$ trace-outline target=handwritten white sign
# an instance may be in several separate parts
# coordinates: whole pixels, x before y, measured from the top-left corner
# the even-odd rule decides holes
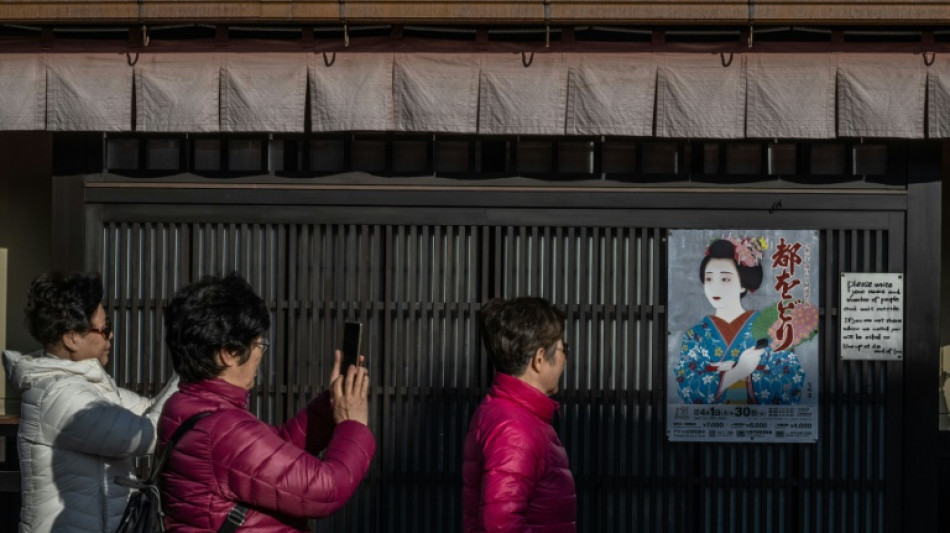
[[[904,309],[904,287],[902,274],[888,273],[842,273],[840,291],[840,351],[842,359],[863,360],[901,360],[903,356]]]

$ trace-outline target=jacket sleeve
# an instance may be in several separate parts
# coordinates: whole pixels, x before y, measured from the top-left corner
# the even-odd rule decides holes
[[[315,455],[326,448],[329,444],[335,425],[330,400],[330,395],[328,391],[317,396],[303,409],[298,414],[277,429],[279,434],[296,446],[305,449],[310,455]]]
[[[317,518],[327,516],[340,509],[355,491],[366,474],[375,451],[375,441],[368,427],[358,422],[346,421],[335,427],[322,461],[284,438],[275,428],[264,423],[248,413],[239,419],[221,417],[214,421],[212,452],[214,473],[224,497],[256,507],[298,517]]]
[[[161,412],[165,402],[168,398],[178,390],[179,377],[174,373],[164,387],[152,398],[140,395],[130,390],[118,387],[116,387],[119,397],[119,404],[136,414],[141,415],[149,415],[156,420]]]
[[[44,444],[84,453],[109,457],[124,457],[145,455],[153,451],[157,437],[156,425],[158,413],[143,415],[137,414],[123,406],[102,398],[98,392],[78,380],[63,380],[60,385],[47,391],[39,404],[38,431],[32,434]]]
[[[525,512],[539,475],[543,470],[542,447],[536,446],[536,439],[515,421],[507,420],[489,430],[483,445],[484,465],[482,475],[482,494],[478,509],[485,532],[531,532],[531,527],[526,523]]]

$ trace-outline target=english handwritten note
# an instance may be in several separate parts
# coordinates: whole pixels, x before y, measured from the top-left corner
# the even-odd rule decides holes
[[[882,273],[842,273],[840,292],[840,351],[842,359],[869,360],[901,360],[903,356],[904,309],[904,287],[902,274]]]

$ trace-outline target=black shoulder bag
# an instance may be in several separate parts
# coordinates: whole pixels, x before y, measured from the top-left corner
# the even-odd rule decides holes
[[[117,476],[114,481],[120,485],[138,490],[129,499],[116,533],[156,533],[164,531],[163,517],[158,479],[161,470],[179,439],[201,419],[213,413],[209,411],[196,414],[184,421],[175,431],[150,470],[148,477],[143,481]],[[219,529],[217,533],[233,533],[244,523],[248,507],[238,503],[229,513],[225,521]]]

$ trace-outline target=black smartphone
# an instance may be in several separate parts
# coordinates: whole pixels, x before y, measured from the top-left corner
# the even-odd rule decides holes
[[[362,323],[354,321],[347,321],[344,326],[342,350],[343,359],[342,360],[341,372],[345,373],[350,365],[359,366],[359,358],[361,346]]]
[[[760,338],[759,340],[758,338],[755,348],[758,349],[764,349],[769,343],[769,339],[767,338]]]

